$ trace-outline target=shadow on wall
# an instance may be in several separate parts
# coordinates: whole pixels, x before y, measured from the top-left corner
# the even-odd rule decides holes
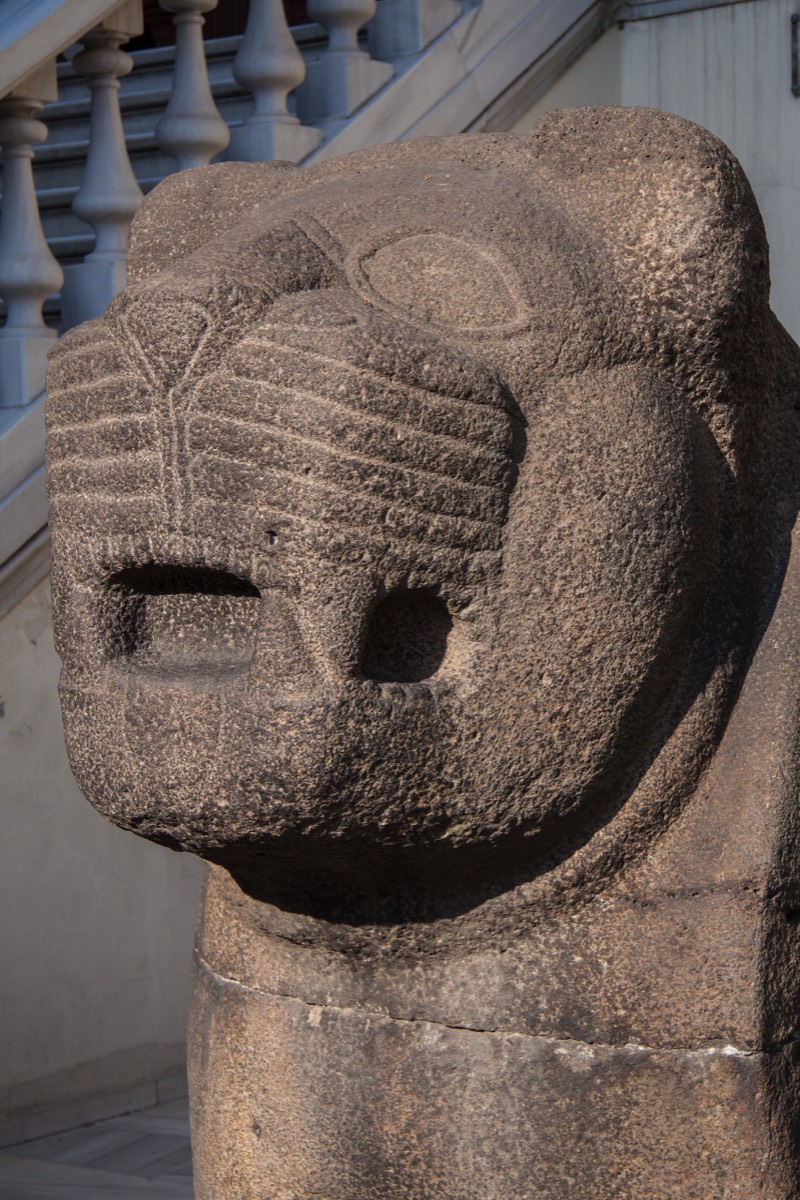
[[[3,780],[4,839],[0,851],[0,904],[5,915],[0,941],[3,968],[0,993],[0,1145],[112,1113],[128,1105],[138,1106],[183,1088],[184,1033],[193,922],[201,872],[200,862],[124,835],[93,812],[80,795],[66,760],[56,686],[60,664],[53,648],[48,581],[44,581],[0,621],[0,774]]]

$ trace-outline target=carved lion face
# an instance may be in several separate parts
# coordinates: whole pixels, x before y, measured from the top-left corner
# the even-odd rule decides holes
[[[180,257],[168,248],[163,269],[131,284],[103,318],[63,338],[50,378],[49,445],[58,641],[64,664],[61,692],[71,762],[84,792],[100,810],[125,828],[302,890],[315,878],[408,877],[440,861],[480,872],[543,858],[565,830],[590,829],[635,786],[704,676],[696,645],[726,561],[724,527],[731,463],[687,386],[655,346],[632,345],[617,270],[602,239],[571,219],[544,180],[522,187],[520,175],[428,149],[428,161],[393,160],[388,146],[378,164],[355,155],[351,169],[261,172],[259,200]],[[171,187],[226,186],[236,196],[254,177],[228,166]],[[156,214],[163,225],[175,219],[167,196]]]

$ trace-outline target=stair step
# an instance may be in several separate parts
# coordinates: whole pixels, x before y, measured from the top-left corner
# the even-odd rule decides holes
[[[120,95],[124,106],[126,95],[164,86],[164,79],[171,81],[174,64],[174,46],[132,52],[134,66],[131,72],[120,80]],[[241,43],[241,36],[205,41],[206,59],[212,91],[217,80],[233,79],[232,63]],[[87,94],[85,78],[75,72],[70,62],[60,62],[58,66],[58,85],[59,99],[47,108],[46,113],[57,112],[61,105],[71,103],[75,92],[80,96]],[[325,35],[321,26],[313,22],[292,29],[296,43],[303,53],[318,50],[325,44]]]
[[[86,145],[86,133],[88,125],[88,107],[83,117],[77,112],[71,119],[48,123],[48,138],[37,150],[37,159],[48,156],[55,147],[74,145]],[[147,102],[122,110],[123,129],[128,140],[144,130],[154,129],[167,104],[169,93],[165,92],[160,96],[148,94]],[[232,82],[227,86],[216,90],[215,97],[219,110],[223,116],[230,120],[240,119],[239,114],[250,113],[252,106],[252,98]]]
[[[78,185],[42,189],[37,193],[40,211],[44,213],[60,209],[69,209],[78,190]],[[147,178],[138,178],[139,185],[145,194],[164,178],[163,173]]]
[[[48,238],[49,245],[53,253],[62,264],[67,260],[80,260],[93,249],[94,235],[90,232],[88,233]]]
[[[139,73],[135,67],[131,74],[121,80],[120,93],[120,106],[123,113],[138,108],[165,104],[171,92],[172,84],[172,62],[158,73]],[[59,99],[45,108],[44,118],[48,124],[56,124],[62,120],[70,120],[79,117],[88,117],[89,107],[89,91],[85,77],[74,75],[69,88],[59,85]],[[233,57],[209,61],[209,79],[213,95],[225,94],[231,91],[242,92],[233,75]]]
[[[59,99],[45,108],[40,118],[48,125],[48,139],[35,151],[34,174],[43,228],[52,252],[63,266],[80,261],[94,248],[94,233],[70,209],[83,178],[87,151],[90,98],[87,80],[75,72],[68,60],[57,63]],[[145,195],[175,168],[173,160],[158,149],[154,129],[171,96],[175,47],[169,46],[133,52],[134,70],[120,81],[120,107],[127,148],[134,173]],[[221,114],[231,128],[241,123],[252,110],[252,97],[238,85],[233,74],[233,61],[242,39],[238,36],[207,41],[205,45],[210,87]],[[327,40],[322,26],[310,23],[291,29],[296,42],[303,55],[320,50]],[[48,324],[57,328],[60,318],[60,293],[46,300],[43,313]],[[289,97],[289,112],[295,114],[294,96]]]
[[[87,149],[87,138],[73,141],[53,142],[46,141],[37,149],[36,156],[37,165],[49,162],[57,162],[75,160],[85,160]],[[152,133],[126,132],[126,142],[130,154],[142,149],[150,149],[154,143]]]
[[[155,87],[120,92],[120,107],[124,120],[127,114],[156,108],[163,111],[171,95],[171,81],[168,76]],[[78,121],[87,122],[89,114],[89,99],[88,88],[84,88],[84,94],[73,99],[55,102],[45,110],[44,119],[51,132],[55,132],[59,124]],[[242,97],[248,95],[234,79],[231,71],[224,77],[212,82],[212,94],[217,102],[233,96]]]

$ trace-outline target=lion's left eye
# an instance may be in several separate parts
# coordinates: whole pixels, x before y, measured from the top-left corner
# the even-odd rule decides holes
[[[456,329],[481,329],[496,331],[516,324],[524,314],[525,306],[512,269],[493,248],[475,244],[465,239],[438,232],[406,235],[359,256],[353,270],[356,286],[367,287],[374,301],[414,321]]]

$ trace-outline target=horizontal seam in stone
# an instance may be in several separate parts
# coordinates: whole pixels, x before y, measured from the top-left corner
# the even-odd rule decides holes
[[[417,1026],[425,1025],[454,1032],[506,1038],[521,1038],[550,1044],[583,1047],[589,1050],[635,1051],[650,1054],[669,1054],[695,1057],[748,1058],[771,1053],[800,1040],[800,1035],[794,1032],[782,1040],[757,1049],[747,1050],[730,1045],[690,1047],[670,1046],[661,1048],[634,1042],[610,1043],[597,1040],[589,1041],[564,1035],[535,1034],[518,1030],[485,1029],[462,1025],[454,1025],[424,1017],[404,1017],[374,1010],[310,1001],[293,994],[258,988],[232,977],[222,975],[211,967],[205,959],[198,955],[198,960],[203,969],[217,981],[263,997],[294,1001],[310,1009],[326,1009],[338,1013],[351,1014],[364,1018],[373,1018]]]

